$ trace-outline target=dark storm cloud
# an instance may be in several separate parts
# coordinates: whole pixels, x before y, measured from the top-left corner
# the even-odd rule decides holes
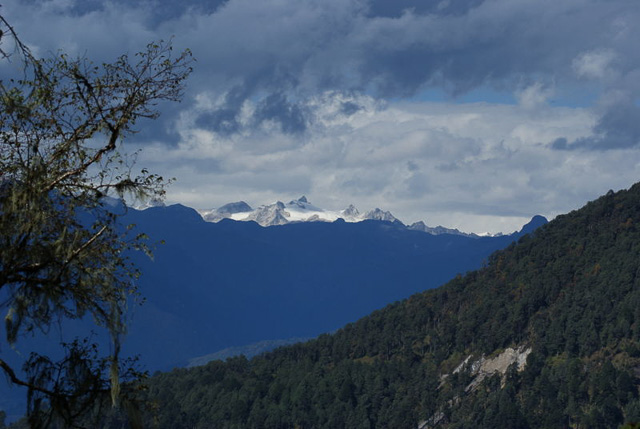
[[[543,5],[536,9],[533,2],[521,2],[515,7],[497,2],[486,3],[459,16],[418,15],[409,12],[396,19],[373,20],[363,27],[362,57],[358,69],[364,82],[373,82],[368,87],[383,96],[411,95],[425,87],[439,87],[455,96],[484,85],[501,90],[512,91],[519,86],[529,84],[537,80],[562,82],[574,80],[571,62],[576,55],[592,47],[594,43],[609,42],[605,33],[609,31],[595,11],[607,7],[579,10],[560,5],[546,4],[549,8],[545,13]],[[586,28],[593,29],[590,35]]]
[[[573,87],[562,95],[571,97],[570,92],[595,91],[598,95],[612,88],[636,100],[640,95],[637,73],[640,68],[637,23],[640,19],[637,0],[598,1],[594,0],[492,0],[310,0],[303,2],[296,0],[211,0],[162,1],[144,0],[28,1],[6,0],[4,10],[14,12],[17,26],[33,25],[32,41],[44,52],[53,52],[59,47],[79,53],[92,52],[111,62],[110,52],[135,52],[151,40],[173,36],[177,48],[190,47],[197,59],[184,105],[163,107],[162,121],[144,132],[145,139],[177,143],[175,128],[181,114],[200,95],[211,99],[192,111],[194,125],[226,137],[274,123],[282,133],[294,136],[307,132],[316,119],[307,102],[323,92],[332,91],[395,99],[414,96],[422,90],[436,88],[456,97],[479,87],[511,93],[538,83],[550,87]],[[611,149],[638,145],[638,106],[632,103],[618,104],[602,114],[591,136],[572,141],[560,138],[550,145],[556,149]],[[337,112],[347,117],[360,111],[357,105],[347,101]],[[107,27],[113,40],[103,37]]]
[[[288,100],[287,96],[281,92],[277,92],[268,95],[259,100],[252,115],[246,122],[253,127],[261,125],[268,121],[278,124],[283,134],[299,134],[306,130],[308,118],[308,113],[304,106]],[[242,106],[252,95],[250,87],[240,85],[235,87],[225,95],[222,105],[200,115],[195,122],[196,126],[215,132],[223,136],[229,136],[242,130],[244,125],[241,121]]]
[[[378,97],[409,97],[426,88],[440,88],[455,96],[482,86],[509,92],[537,81],[559,85],[576,82],[574,59],[593,49],[610,50],[623,59],[619,65],[629,70],[640,67],[636,23],[640,17],[637,0],[598,1],[594,0],[524,0],[515,2],[511,0],[311,0],[303,2],[296,0],[264,1],[240,0],[134,1],[114,0],[109,2],[96,0],[59,2],[31,0],[25,8],[24,20],[43,12],[43,23],[47,18],[39,5],[65,4],[57,14],[81,11],[97,20],[105,20],[102,16],[131,14],[121,25],[129,31],[131,16],[138,17],[141,27],[130,37],[145,43],[156,33],[166,38],[174,33],[177,47],[190,47],[198,59],[196,72],[190,81],[193,93],[207,89],[222,95],[241,83],[246,86],[246,97],[265,102],[271,95],[283,93],[291,100],[329,90],[365,92]],[[230,98],[227,110],[237,109],[237,100]],[[87,29],[83,24],[77,29],[67,26],[69,34]],[[82,34],[89,45],[98,35]],[[12,9],[19,9],[17,0],[7,0]]]
[[[603,2],[589,0],[553,1],[548,0],[508,1],[453,0],[435,1],[402,0],[398,1],[333,0],[302,2],[284,0],[276,3],[232,0],[209,15],[195,16],[186,12],[182,21],[168,25],[187,40],[199,59],[200,77],[193,77],[199,88],[207,84],[210,89],[224,93],[240,81],[247,86],[244,96],[266,107],[281,99],[300,100],[323,91],[366,92],[377,97],[409,97],[425,89],[438,88],[455,97],[482,86],[510,93],[538,82],[555,86],[567,84],[588,85],[578,80],[574,67],[575,58],[595,48],[614,51],[625,60],[619,64],[622,74],[639,67],[640,59],[634,43],[635,18],[640,19],[640,12],[630,0]],[[281,114],[275,114],[274,105],[262,113],[282,122],[284,130],[300,130],[313,119],[289,102],[289,107],[280,102]],[[232,120],[233,113],[238,111],[237,99],[231,97],[214,119],[232,130],[237,129]]]
[[[266,121],[274,121],[280,124],[283,133],[290,134],[296,134],[305,131],[306,127],[306,116],[304,108],[294,103],[290,102],[283,93],[276,93],[268,96],[259,103],[254,114],[254,120],[258,123],[262,123]]]
[[[210,130],[224,136],[228,136],[240,131],[242,125],[239,123],[239,117],[242,106],[246,99],[251,95],[251,89],[243,85],[237,85],[225,94],[223,106],[204,113],[197,118],[195,122],[196,126]]]
[[[405,11],[410,10],[418,14],[460,15],[467,13],[468,11],[484,2],[486,0],[396,0],[392,1],[386,0],[372,0],[369,5],[369,12],[370,16],[387,17],[393,18],[402,15]]]
[[[350,116],[354,114],[363,109],[363,107],[353,102],[347,101],[349,102],[343,102],[341,105],[340,112],[345,115]]]
[[[111,3],[123,7],[134,7],[148,10],[147,21],[154,26],[165,21],[180,16],[190,9],[203,13],[209,14],[213,13],[226,3],[229,0],[185,0],[177,1],[155,0],[111,0]],[[83,0],[70,3],[67,12],[79,16],[102,11],[105,7],[105,0]],[[26,0],[25,3],[31,4],[37,6],[43,0]]]
[[[204,113],[196,119],[195,124],[197,127],[207,129],[215,132],[223,136],[229,136],[236,133],[241,130],[241,125],[238,120],[239,111],[228,107],[217,109],[211,112]]]
[[[558,150],[600,150],[625,149],[640,146],[640,107],[632,102],[623,102],[616,104],[608,109],[599,119],[597,123],[594,127],[592,136],[580,138],[570,142],[565,138],[559,138],[552,142],[551,147]]]

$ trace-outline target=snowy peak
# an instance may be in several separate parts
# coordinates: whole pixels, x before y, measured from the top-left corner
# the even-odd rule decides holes
[[[216,209],[201,211],[200,213],[205,221],[212,222],[218,222],[223,219],[230,218],[234,215],[240,213],[244,213],[248,214],[254,210],[244,201],[239,201],[226,204]]]
[[[305,195],[285,203],[278,201],[272,204],[261,206],[253,210],[250,205],[243,201],[226,204],[216,209],[199,211],[204,220],[210,222],[218,222],[223,219],[228,218],[238,221],[253,221],[263,226],[283,225],[294,222],[314,222],[318,221],[331,222],[341,219],[347,222],[359,222],[365,220],[374,220],[391,222],[401,225],[405,225],[388,211],[384,211],[379,208],[361,214],[356,207],[352,204],[342,211],[335,211],[325,210],[312,204]]]
[[[229,215],[238,213],[251,212],[253,209],[247,203],[243,201],[238,201],[240,202],[229,203],[217,209],[216,212],[223,214],[229,214]]]
[[[378,208],[376,208],[368,212],[363,216],[363,219],[377,220],[381,221],[394,222],[402,224],[403,223],[396,218],[388,211],[384,211]]]
[[[284,203],[277,201],[276,203],[269,205],[260,207],[254,211],[249,213],[248,217],[237,220],[254,221],[263,226],[272,226],[285,224],[289,222],[287,218],[291,216],[285,209]]]
[[[384,221],[393,223],[397,226],[434,235],[441,235],[446,234],[477,238],[483,235],[462,232],[457,229],[448,228],[441,226],[433,227],[427,226],[422,220],[407,226],[388,211],[377,208],[361,214],[357,208],[352,204],[345,209],[340,211],[325,210],[312,204],[304,195],[287,203],[279,201],[253,209],[250,205],[243,201],[226,204],[216,209],[206,210],[201,210],[200,213],[204,220],[210,222],[218,222],[226,218],[238,221],[253,221],[264,227],[299,222],[333,222],[339,219],[348,222],[360,222],[366,220]],[[523,234],[531,231],[548,221],[543,216],[536,216],[518,233]],[[502,234],[494,234],[498,236]]]
[[[360,217],[360,214],[357,208],[352,204],[351,203],[348,207],[340,212],[344,219],[356,219]]]
[[[324,212],[324,210],[320,208],[315,206],[309,202],[305,196],[303,196],[297,200],[293,200],[286,204],[286,208],[289,210],[303,212]]]

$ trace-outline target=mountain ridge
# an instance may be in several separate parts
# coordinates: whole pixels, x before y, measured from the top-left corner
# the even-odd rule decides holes
[[[161,423],[173,427],[206,427],[207,422],[238,427],[298,427],[543,428],[617,428],[625,422],[630,429],[640,418],[640,183],[626,190],[606,195],[539,228],[493,254],[482,268],[456,277],[439,288],[428,290],[382,308],[330,335],[323,335],[309,342],[282,348],[250,360],[240,357],[212,362],[202,367],[159,374],[151,380],[151,397],[160,400],[160,409],[172,411],[156,415]],[[188,398],[179,386],[190,386]]]
[[[366,220],[382,220],[405,225],[402,221],[396,218],[391,212],[376,208],[362,213],[352,204],[340,211],[325,210],[310,203],[306,196],[284,203],[280,201],[270,204],[262,205],[254,209],[243,201],[228,203],[216,209],[197,210],[207,222],[218,222],[225,218],[229,218],[238,221],[254,221],[264,227],[297,222],[316,222],[320,221],[331,222],[341,219],[347,222],[360,222]],[[435,235],[442,234],[453,234],[471,237],[504,235],[503,233],[491,234],[480,234],[463,232],[456,229],[441,226],[433,227],[427,226],[424,221],[418,221],[406,227]]]
[[[340,219],[333,222],[291,222],[279,226],[263,227],[255,222],[241,222],[226,218],[216,223],[206,222],[196,210],[180,204],[166,206],[156,203],[144,210],[126,209],[119,200],[107,201],[118,213],[127,211],[121,220],[124,227],[135,225],[131,233],[145,233],[154,252],[153,261],[140,253],[131,254],[132,261],[141,271],[138,289],[145,302],[142,306],[130,305],[129,334],[123,340],[122,356],[140,355],[143,367],[151,371],[164,370],[187,365],[191,359],[276,338],[314,337],[320,334],[334,331],[345,324],[426,287],[435,287],[455,275],[481,266],[492,251],[506,246],[521,235],[476,238],[446,234],[434,235],[412,230],[397,222],[374,220],[350,223]],[[0,387],[0,406],[16,416],[16,394]],[[30,354],[26,346],[43,344],[36,338],[19,344],[21,356],[9,348],[2,348],[19,361]],[[56,345],[55,334],[46,338]],[[66,334],[77,332],[65,327]],[[94,328],[89,320],[85,327]],[[108,348],[108,337],[102,343]],[[93,341],[102,341],[98,335]]]

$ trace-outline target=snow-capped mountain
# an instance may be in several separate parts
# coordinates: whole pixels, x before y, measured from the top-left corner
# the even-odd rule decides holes
[[[212,222],[217,222],[225,218],[228,218],[240,213],[250,213],[254,210],[247,203],[243,201],[238,201],[240,202],[229,203],[222,206],[217,209],[212,210],[204,211],[200,213],[205,221]]]
[[[347,208],[340,212],[343,218],[343,219],[347,220],[354,221],[360,217],[360,214],[357,208],[352,204],[350,204]]]
[[[363,214],[352,204],[345,209],[340,211],[325,210],[310,203],[306,197],[302,195],[299,199],[284,203],[280,201],[253,209],[244,201],[230,203],[216,209],[199,211],[204,220],[210,222],[218,222],[223,219],[229,218],[238,221],[254,221],[262,226],[282,225],[295,222],[309,222],[320,221],[331,222],[341,219],[347,222],[360,222],[366,220],[375,220],[391,222],[400,225],[405,225],[389,211],[385,211],[379,208],[368,211]],[[466,233],[441,226],[429,227],[422,220],[407,227],[410,229],[425,232],[433,235],[448,234],[472,237],[479,237],[479,235]]]
[[[367,212],[363,217],[363,219],[367,219],[385,221],[392,222],[403,223],[396,218],[388,211],[384,211],[376,207],[375,209]]]
[[[263,206],[247,214],[245,212],[239,214],[243,217],[231,216],[234,220],[253,221],[263,226],[268,226],[281,225],[289,223],[288,217],[291,215],[285,210],[285,205],[279,201],[267,206]]]
[[[350,222],[360,221],[364,219],[358,217],[359,215],[358,211],[352,206],[340,212],[324,210],[310,203],[304,195],[301,198],[285,203],[278,201],[272,204],[266,205],[253,209],[243,201],[227,204],[219,208],[210,210],[202,211],[200,213],[205,220],[211,222],[217,222],[225,218],[229,218],[238,221],[254,221],[263,226],[268,226],[281,225],[293,222],[323,221],[332,222],[340,218]]]

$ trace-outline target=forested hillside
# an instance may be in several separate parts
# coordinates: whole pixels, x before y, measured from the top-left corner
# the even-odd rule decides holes
[[[344,327],[334,335],[325,335],[307,343],[282,348],[249,361],[242,357],[210,363],[206,366],[157,374],[148,381],[146,423],[165,428],[414,428],[418,427],[475,428],[614,428],[640,421],[639,378],[640,366],[640,183],[626,191],[612,192],[574,212],[561,216],[504,250],[494,254],[485,268],[456,278],[440,288],[415,295]],[[509,348],[527,351],[526,365],[511,364],[505,371],[478,378],[478,359],[504,356]]]

